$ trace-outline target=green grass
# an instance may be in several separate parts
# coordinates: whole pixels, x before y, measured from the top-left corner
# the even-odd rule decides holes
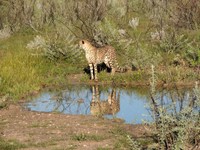
[[[26,145],[23,144],[15,140],[9,140],[7,141],[0,138],[0,149],[3,150],[15,150],[19,149],[26,148]]]
[[[129,134],[128,132],[121,128],[117,127],[116,128],[111,131],[110,131],[113,135],[114,136],[116,137],[117,142],[114,143],[114,149],[133,149],[133,148],[130,143],[130,142],[127,137]]]
[[[164,83],[162,82],[169,83],[184,83],[182,82],[188,83],[195,82],[193,81],[199,80],[200,76],[197,71],[195,73],[193,68],[178,66],[165,66],[164,68],[156,67],[155,68],[156,78],[158,83]],[[146,70],[141,70],[133,71],[126,73],[116,73],[113,77],[110,73],[104,72],[100,72],[98,75],[99,81],[108,82],[113,81],[118,84],[121,84],[128,85],[131,83],[138,83],[144,85],[149,85],[149,80],[151,77],[151,70],[149,69]],[[88,77],[84,76],[83,79],[83,80],[87,81],[86,78],[89,79],[89,75]]]
[[[99,135],[91,135],[82,133],[80,134],[76,134],[72,135],[71,139],[75,141],[98,141],[96,142],[104,140],[106,138]]]
[[[29,142],[28,147],[43,148],[47,148],[49,146],[53,146],[57,145],[55,141],[53,140],[48,140],[50,141],[46,141],[37,143],[30,143]]]
[[[151,146],[155,141],[150,137],[141,137],[133,138],[130,133],[129,134],[126,130],[119,127],[117,127],[110,131],[111,134],[116,137],[116,142],[114,144],[114,149],[131,149],[136,150],[145,148]]]
[[[122,84],[129,84],[133,82],[145,82],[145,80],[149,81],[148,80],[150,76],[151,75],[147,72],[139,70],[140,71],[133,71],[126,73],[115,73],[115,75],[113,76],[109,73],[105,71],[100,71],[102,72],[98,73],[98,80],[102,82],[107,82],[109,83],[114,81],[115,83]],[[90,75],[85,74],[81,79],[82,81],[87,82],[90,80]]]
[[[70,74],[76,73],[81,70],[75,66],[64,61],[53,62],[41,56],[34,56],[31,51],[26,49],[26,45],[33,36],[31,35],[17,34],[6,40],[0,41],[0,95],[8,95],[14,100],[18,99],[22,96],[27,94],[32,91],[38,91],[44,85],[58,85],[62,83],[67,83],[67,75]]]

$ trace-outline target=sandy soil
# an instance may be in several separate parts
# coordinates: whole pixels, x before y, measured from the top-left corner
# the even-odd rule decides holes
[[[27,146],[22,149],[33,150],[41,150],[46,149],[50,150],[65,149],[89,150],[102,149],[114,149],[117,142],[120,142],[120,138],[124,137],[124,132],[134,138],[139,138],[147,136],[149,131],[146,126],[136,125],[130,125],[124,124],[117,120],[111,120],[100,118],[93,116],[72,115],[68,115],[51,113],[44,113],[32,112],[25,110],[18,104],[16,104],[0,110],[0,138],[7,140],[14,139]]]

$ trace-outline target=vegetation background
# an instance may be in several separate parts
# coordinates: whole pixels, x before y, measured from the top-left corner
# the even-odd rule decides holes
[[[192,81],[199,80],[199,75],[200,53],[199,42],[200,34],[199,30],[200,20],[200,2],[196,0],[181,0],[177,1],[167,0],[146,0],[142,1],[136,0],[95,0],[91,1],[87,0],[61,0],[57,1],[51,0],[0,0],[0,53],[0,83],[1,95],[7,95],[16,98],[27,92],[40,89],[42,84],[53,84],[60,83],[59,80],[66,80],[67,74],[84,73],[82,69],[87,67],[83,51],[78,48],[78,41],[81,39],[88,39],[93,42],[96,46],[102,46],[109,44],[115,47],[117,51],[120,64],[138,70],[128,74],[115,76],[115,81],[128,83],[134,81],[148,81],[151,65],[155,66],[159,73],[158,77],[161,82],[166,83],[173,81],[185,82],[184,80]],[[100,80],[104,81],[108,81],[112,80],[105,72],[100,72]],[[84,80],[89,77],[83,77]]]
[[[4,0],[0,0],[0,107],[2,107],[10,100],[14,101],[39,91],[44,87],[61,86],[69,82],[71,76],[78,74],[83,74],[80,78],[81,81],[89,81],[88,75],[84,71],[85,67],[87,71],[87,63],[85,59],[83,51],[78,46],[79,39],[89,39],[95,46],[100,47],[109,44],[116,48],[119,62],[121,66],[127,66],[133,70],[125,74],[118,74],[112,78],[104,71],[100,72],[100,81],[105,82],[113,81],[117,83],[123,83],[127,84],[131,82],[149,83],[151,76],[153,65],[156,77],[152,82],[153,84],[155,79],[157,83],[165,84],[177,82],[182,83],[193,83],[200,80],[200,1],[196,0],[102,0]],[[176,136],[178,131],[166,133],[172,125],[174,119],[163,122],[161,125],[166,124],[165,129],[161,126],[157,126],[158,135],[163,138],[158,140],[162,146],[169,149],[174,140],[177,144],[174,149],[182,148],[178,144],[176,138],[180,140],[183,136]],[[196,143],[200,136],[189,138],[197,141],[189,141],[189,143]],[[199,123],[198,115],[195,122],[192,127]],[[173,124],[174,127],[178,126],[180,122]],[[189,119],[183,117],[184,115],[180,114],[182,119]],[[164,113],[161,108],[159,114]],[[195,127],[195,132],[199,133],[199,131]],[[181,130],[181,135],[186,134]],[[190,118],[195,114],[190,114]],[[188,128],[187,133],[191,132]],[[166,118],[169,116],[162,115]],[[186,126],[188,124],[181,124]]]

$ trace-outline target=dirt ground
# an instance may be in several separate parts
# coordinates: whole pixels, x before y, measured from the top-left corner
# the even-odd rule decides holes
[[[14,140],[23,145],[20,149],[33,150],[43,150],[74,149],[80,150],[111,149],[127,149],[127,143],[122,139],[126,139],[127,135],[129,135],[133,138],[141,138],[147,136],[150,130],[145,126],[139,125],[129,125],[125,124],[120,121],[116,120],[112,120],[100,118],[93,116],[74,115],[70,115],[51,113],[45,113],[31,112],[21,107],[20,104],[16,104],[0,110],[0,139],[3,139],[5,141],[10,141]]]

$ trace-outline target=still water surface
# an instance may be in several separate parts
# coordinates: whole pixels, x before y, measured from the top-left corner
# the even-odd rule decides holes
[[[24,104],[26,108],[32,111],[45,112],[57,112],[67,114],[80,115],[102,115],[102,116],[110,119],[117,118],[123,119],[127,123],[142,123],[143,120],[152,121],[151,110],[149,106],[152,101],[150,97],[150,93],[148,88],[140,87],[139,89],[138,87],[129,89],[114,87],[106,87],[94,85],[92,86],[78,85],[73,86],[68,86],[65,90],[57,91],[49,91],[41,93],[39,96],[30,99],[28,103]],[[181,91],[169,90],[162,90],[158,91],[155,97],[157,98],[159,105],[167,106],[175,102],[175,110],[178,111],[183,107],[185,101],[186,101],[191,97],[189,90],[182,89]]]

